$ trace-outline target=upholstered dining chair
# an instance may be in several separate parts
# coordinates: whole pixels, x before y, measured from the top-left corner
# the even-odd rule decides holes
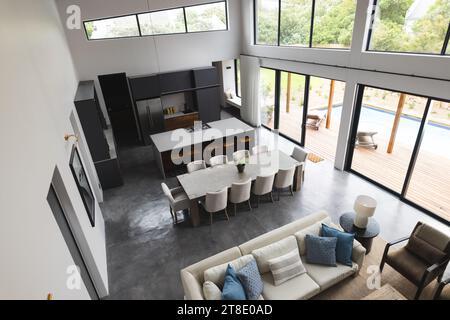
[[[213,167],[226,164],[228,161],[228,160],[227,156],[223,155],[217,155],[219,156],[212,157],[209,162],[211,167]]]
[[[213,214],[218,213],[222,211],[225,213],[227,220],[229,220],[228,211],[227,213],[228,195],[228,188],[224,188],[224,189],[217,192],[210,192],[206,194],[206,196],[204,204],[203,204],[205,211],[209,213],[210,217],[210,223],[212,226],[213,220]]]
[[[435,279],[441,280],[450,258],[450,236],[445,234],[426,224],[419,222],[414,229],[410,236],[391,242],[386,245],[382,260],[380,264],[380,272],[382,272],[384,265],[388,264],[407,279],[417,286],[417,291],[414,298],[418,300],[424,288]],[[404,247],[396,250],[389,250],[392,246],[406,241],[408,241]]]
[[[244,159],[248,159],[250,156],[250,152],[247,150],[240,150],[233,153],[233,161],[236,163]]]
[[[190,210],[190,202],[187,196],[182,187],[178,187],[173,189],[169,189],[169,188],[165,183],[161,183],[162,189],[169,202],[170,211],[172,218],[174,224],[178,224],[178,220],[177,213],[183,210]]]
[[[237,205],[238,204],[246,202],[247,202],[250,210],[252,210],[251,203],[250,204],[251,191],[251,187],[252,181],[250,178],[248,181],[237,183],[233,183],[230,190],[229,198],[229,202],[233,204],[234,206],[234,214],[236,217]]]
[[[293,153],[292,153],[291,157],[298,161],[298,162],[302,163],[302,181],[304,181],[305,177],[305,171],[306,161],[308,156],[308,152],[304,149],[299,147],[294,147]]]
[[[198,161],[194,161],[188,164],[187,165],[187,169],[188,173],[190,173],[204,169],[206,169],[206,162],[203,160],[196,160]]]
[[[292,196],[294,195],[293,192],[293,184],[295,171],[296,167],[291,167],[293,168],[285,169],[280,169],[277,174],[275,178],[274,187],[277,192],[278,198],[279,201],[280,199],[280,195],[281,191],[288,188]]]
[[[252,154],[255,155],[259,154],[266,153],[269,151],[269,147],[266,145],[258,145],[252,148]]]
[[[262,176],[257,176],[257,177],[252,189],[252,193],[257,197],[257,207],[259,207],[260,199],[260,197],[266,195],[270,195],[270,199],[273,203],[274,202],[273,198],[273,194],[272,194],[275,176],[275,173],[271,174]]]

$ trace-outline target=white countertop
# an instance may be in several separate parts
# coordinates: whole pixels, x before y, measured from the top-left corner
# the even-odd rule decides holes
[[[254,128],[248,125],[236,118],[231,118],[208,123],[211,128],[209,129],[190,132],[184,129],[179,129],[152,135],[150,137],[159,152],[164,152],[172,150],[175,148],[182,148],[191,145],[225,137],[232,136],[244,133],[248,133],[254,131]]]

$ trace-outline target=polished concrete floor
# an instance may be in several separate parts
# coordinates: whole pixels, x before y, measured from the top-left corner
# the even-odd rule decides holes
[[[123,147],[120,153],[120,158],[125,182],[124,186],[104,192],[105,202],[101,205],[106,224],[107,245],[110,299],[183,299],[183,291],[179,273],[182,268],[228,248],[238,245],[250,239],[319,210],[326,210],[336,223],[342,213],[351,211],[356,196],[360,194],[372,195],[379,202],[375,217],[381,225],[381,237],[389,241],[408,234],[419,220],[426,221],[448,231],[446,227],[410,206],[401,202],[390,194],[354,175],[334,169],[332,162],[324,161],[316,164],[308,162],[304,188],[293,196],[282,196],[280,202],[273,203],[262,203],[259,208],[249,212],[245,206],[229,222],[219,216],[211,227],[206,216],[203,225],[197,228],[190,227],[188,223],[173,226],[167,202],[163,195],[160,185],[163,181],[152,159],[151,149],[147,147]],[[259,142],[277,145],[280,150],[290,153],[293,148],[293,144],[282,138],[274,142],[272,133],[264,129],[258,129]],[[177,182],[172,178],[166,182],[173,185]]]

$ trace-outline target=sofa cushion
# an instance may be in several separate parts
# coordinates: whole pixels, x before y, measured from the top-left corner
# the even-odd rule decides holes
[[[310,298],[314,296],[320,292],[320,288],[318,284],[312,280],[307,273],[301,275],[291,279],[285,282],[278,286],[275,286],[272,274],[271,273],[267,273],[262,275],[262,279],[264,283],[263,297],[267,300],[305,300]]]
[[[306,249],[306,262],[313,264],[319,264],[323,265],[336,267],[336,250],[337,238],[333,237],[319,237],[307,234],[305,237]]]
[[[248,300],[258,300],[258,297],[262,294],[263,288],[263,283],[255,260],[251,260],[249,263],[239,270],[237,271],[237,275],[243,286]]]
[[[254,259],[252,255],[247,255],[223,264],[216,266],[210,268],[204,271],[204,281],[210,281],[220,287],[223,287],[226,272],[229,264],[235,269],[233,270],[238,270],[245,266],[248,263]]]
[[[330,227],[322,223],[322,237],[337,237],[336,252],[336,258],[337,262],[341,263],[350,267],[352,267],[352,255],[354,238],[354,234],[347,233]]]
[[[299,251],[300,255],[306,255],[306,249],[305,238],[306,234],[308,234],[316,236],[320,236],[321,232],[322,224],[327,224],[327,225],[331,224],[331,219],[328,217],[307,227],[295,233],[296,238],[298,243]]]
[[[355,262],[351,267],[341,264],[337,264],[337,267],[332,267],[321,265],[307,263],[305,255],[301,257],[301,258],[309,276],[319,285],[322,291],[338,283],[351,275],[355,274],[358,270],[358,266]]]
[[[269,265],[272,275],[274,279],[274,284],[277,286],[289,280],[306,272],[301,260],[297,249],[295,249],[290,252],[282,256],[269,260]]]
[[[415,235],[412,235],[409,240],[405,248],[414,254],[422,259],[430,265],[441,262],[446,256],[445,252],[441,251],[424,240]]]
[[[203,293],[206,300],[221,300],[222,296],[222,293],[219,287],[212,282],[210,281],[205,281],[203,285]]]
[[[290,236],[288,237],[264,247],[252,251],[252,254],[256,261],[260,272],[262,274],[266,273],[270,271],[269,260],[286,254],[295,249],[298,250],[297,242],[295,236]]]
[[[246,296],[245,291],[232,266],[229,264],[226,271],[224,282],[224,287],[222,293],[222,300],[246,300]]]

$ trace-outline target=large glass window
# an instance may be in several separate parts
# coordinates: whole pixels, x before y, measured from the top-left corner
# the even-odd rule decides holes
[[[446,34],[449,27],[450,17],[450,0],[377,0],[377,4],[376,13],[369,42],[368,49],[378,51],[404,52],[438,54],[441,54]]]
[[[279,122],[279,132],[284,135],[300,143],[302,136],[302,132],[303,114],[305,105],[304,94],[306,77],[301,75],[287,72],[281,72],[281,80]]]
[[[84,22],[87,38],[91,40],[121,38],[183,33],[190,32],[199,32],[227,30],[228,26],[226,0],[217,2],[199,5],[135,14],[127,16],[115,17]]]
[[[139,29],[136,17],[135,15],[121,17],[105,19],[93,21],[88,21],[84,23],[86,34],[89,40],[108,39],[114,38],[133,37],[139,36]]]
[[[441,216],[446,220],[450,220],[450,114],[450,103],[441,101],[432,101],[430,107],[429,118],[425,126],[423,137],[418,155],[407,191],[406,198],[426,209]]]
[[[352,39],[353,30],[356,8],[356,0],[315,0],[315,7],[312,47],[339,48],[350,48]]]
[[[260,93],[261,97],[260,104],[261,116],[262,124],[266,126],[271,129],[275,129],[274,122],[275,124],[275,78],[276,72],[273,70],[264,68],[260,68]]]
[[[180,9],[167,10],[148,13],[138,15],[140,25],[141,29],[142,35],[150,35],[165,34],[182,33],[186,32],[185,25],[183,8],[178,8]]]
[[[309,46],[310,37],[312,6],[312,0],[281,0],[280,34],[280,45],[293,46]]]
[[[227,30],[226,3],[224,2],[218,2],[209,4],[193,6],[185,8],[186,14],[187,28],[188,32],[214,31],[223,30]]]
[[[279,0],[255,0],[256,8],[256,15],[255,19],[256,27],[256,44],[274,45],[278,45],[278,32],[279,10]]]
[[[426,98],[385,90],[366,87],[364,91],[356,135],[356,141],[351,168],[356,171],[396,192],[401,193],[418,133],[421,119],[427,103]]]

